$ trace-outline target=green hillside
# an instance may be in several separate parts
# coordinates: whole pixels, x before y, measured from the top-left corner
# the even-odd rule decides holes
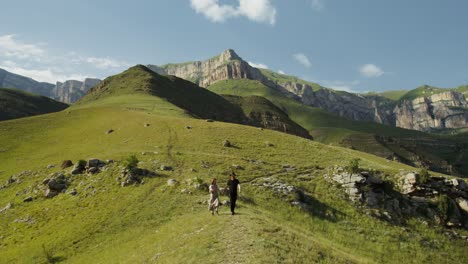
[[[402,96],[401,95],[400,100],[411,100],[415,99],[419,97],[429,97],[429,96],[447,91],[449,89],[440,88],[427,85],[424,85],[409,91]]]
[[[259,69],[264,76],[269,79],[277,83],[286,83],[290,82],[293,83],[298,83],[311,86],[314,91],[318,90],[323,88],[323,87],[316,83],[311,82],[300,79],[297,77],[285,74],[278,73],[270,70],[268,69]]]
[[[263,97],[257,96],[245,96],[247,97],[228,95],[224,95],[222,96],[231,103],[240,107],[243,111],[248,120],[246,123],[253,126],[259,127],[263,127],[307,138],[311,138],[308,131],[290,119],[288,115],[271,102]]]
[[[68,105],[54,100],[47,97],[37,95],[15,89],[10,89],[0,88],[0,121],[42,114],[60,111],[68,107]]]
[[[184,110],[188,113],[200,118],[206,118],[237,123],[242,123],[244,117],[242,111],[228,102],[223,97],[205,90],[190,82],[173,76],[165,76],[157,74],[146,67],[142,65],[137,65],[120,74],[107,78],[98,85],[90,90],[85,97],[81,98],[76,104],[78,107],[87,103],[117,96],[124,96],[142,94],[146,94],[158,97]],[[155,104],[154,108],[157,108]]]
[[[395,158],[408,164],[429,166],[431,169],[445,171],[447,164],[452,164],[461,175],[468,175],[468,163],[462,160],[468,156],[468,141],[461,141],[457,138],[432,135],[416,131],[386,126],[371,122],[358,122],[338,117],[321,109],[305,105],[285,96],[280,92],[257,81],[247,80],[227,80],[217,82],[207,89],[220,94],[228,94],[242,96],[256,95],[265,97],[287,113],[292,120],[308,130],[315,140],[329,144],[336,144],[374,154],[382,157]]]
[[[361,168],[379,171],[390,178],[401,170],[414,170],[410,167],[357,151],[328,145],[270,130],[260,130],[254,127],[218,122],[208,122],[190,117],[162,99],[156,99],[151,95],[138,92],[130,95],[104,89],[105,96],[93,91],[76,106],[66,111],[34,117],[0,122],[0,182],[5,183],[0,190],[0,208],[7,208],[0,213],[0,263],[197,263],[201,262],[274,263],[410,263],[433,262],[462,263],[466,258],[466,242],[445,235],[446,229],[426,224],[417,218],[410,218],[404,226],[376,218],[344,199],[342,191],[325,180],[324,176],[335,165],[345,166],[353,158],[360,158]],[[226,207],[222,207],[219,216],[211,216],[203,203],[208,197],[207,192],[194,187],[193,183],[207,183],[216,176],[223,186],[231,170],[236,170],[242,185],[238,215],[230,216]],[[312,209],[303,209],[291,205],[290,200],[298,197],[285,197],[254,183],[268,178],[276,178],[303,190]],[[120,184],[124,161],[130,154],[135,154],[140,161],[138,166],[156,173],[144,178],[141,184],[124,187]],[[71,168],[61,170],[60,165],[65,158],[76,162],[88,158],[113,159],[98,174],[70,175]],[[67,191],[49,199],[43,197],[45,178],[62,171],[66,174]],[[168,179],[176,179],[179,185],[167,186]],[[229,139],[235,147],[224,147],[222,142]],[[161,170],[161,165],[172,166],[173,170]],[[466,231],[458,230],[459,235],[468,235]],[[30,195],[32,202],[22,202]],[[69,194],[75,188],[76,195]]]

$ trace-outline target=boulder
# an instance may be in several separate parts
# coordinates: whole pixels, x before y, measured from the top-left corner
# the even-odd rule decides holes
[[[226,147],[232,147],[232,145],[230,141],[226,139],[226,140],[223,141],[223,146]]]
[[[178,184],[178,181],[175,179],[170,179],[167,181],[167,185],[170,186],[174,186]]]
[[[399,186],[402,194],[408,194],[412,193],[416,191],[416,186],[418,182],[418,178],[419,176],[417,173],[411,172],[401,177],[399,182]]]
[[[64,169],[68,168],[72,166],[73,166],[73,164],[71,160],[64,160],[61,165],[61,168]]]
[[[75,196],[78,194],[77,190],[74,188],[68,192],[70,195]]]
[[[30,195],[28,198],[27,196],[24,200],[23,198],[23,202],[29,202],[33,201],[33,199]]]
[[[456,202],[460,209],[464,211],[466,213],[468,213],[468,200],[463,198],[458,198],[457,197]]]
[[[89,172],[87,173],[94,174],[99,172],[99,168],[97,167],[90,167],[87,171]]]
[[[55,167],[55,165],[54,164],[50,164],[45,168],[50,169],[51,169]]]
[[[110,129],[106,131],[106,134],[110,134],[114,132],[114,130],[112,129]]]
[[[98,159],[92,158],[94,159],[89,159],[86,164],[86,166],[87,168],[98,167],[104,166],[105,164],[104,162]]]
[[[46,189],[45,193],[44,191],[44,196],[47,198],[52,198],[56,196],[57,194],[58,196],[58,192],[50,189]]]
[[[148,123],[144,124],[144,127],[149,127],[150,125],[151,124]]]

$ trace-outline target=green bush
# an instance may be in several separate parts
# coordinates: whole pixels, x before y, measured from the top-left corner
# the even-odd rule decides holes
[[[449,197],[445,194],[441,194],[438,199],[437,206],[438,210],[440,213],[444,218],[446,220],[449,214],[450,205],[450,201]]]
[[[430,176],[429,172],[425,169],[423,169],[425,168],[421,169],[419,173],[419,177],[420,183],[427,183],[429,181],[430,177]]]
[[[85,160],[80,160],[77,162],[77,166],[80,168],[85,168],[85,167],[87,163]]]
[[[358,173],[360,169],[359,164],[360,159],[356,158],[355,159],[351,159],[349,162],[349,163],[347,167],[347,171],[350,173]]]
[[[127,170],[132,170],[136,168],[137,168],[139,161],[136,155],[131,155],[124,160],[124,165]]]

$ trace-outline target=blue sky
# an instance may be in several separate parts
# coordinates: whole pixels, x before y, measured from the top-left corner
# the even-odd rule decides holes
[[[66,79],[81,79],[85,77],[105,77],[119,72],[135,64],[159,64],[207,59],[229,48],[234,49],[241,57],[255,65],[263,65],[275,71],[281,71],[334,88],[361,92],[397,89],[411,89],[423,84],[428,84],[443,87],[454,87],[468,83],[468,1],[462,0],[248,0],[134,0],[130,1],[110,0],[15,0],[2,3],[2,14],[0,18],[0,67],[24,75],[43,81],[53,82]]]

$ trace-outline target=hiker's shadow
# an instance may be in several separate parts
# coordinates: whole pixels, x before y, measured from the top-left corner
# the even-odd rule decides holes
[[[314,217],[318,217],[318,218],[332,222],[337,222],[341,218],[347,215],[346,214],[326,204],[307,194],[303,192],[296,192],[296,199],[290,203],[294,206],[298,206],[302,210]]]

